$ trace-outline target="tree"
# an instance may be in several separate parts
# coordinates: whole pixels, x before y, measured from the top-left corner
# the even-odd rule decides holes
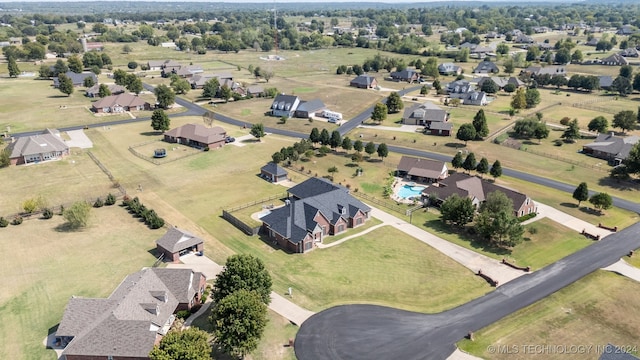
[[[538,139],[540,144],[542,139],[548,138],[550,130],[547,127],[545,122],[538,122],[534,130],[533,135],[536,139]]]
[[[272,155],[272,159],[273,163],[277,164],[281,163],[284,159],[284,157],[281,152],[276,152]]]
[[[500,88],[499,87],[493,80],[489,79],[482,83],[481,90],[482,91],[489,94],[494,94],[498,92]]]
[[[472,124],[476,131],[476,138],[480,139],[486,137],[489,133],[489,128],[488,128],[486,116],[483,109],[480,109],[476,114],[474,117]]]
[[[602,210],[606,210],[612,207],[613,203],[612,199],[610,195],[606,193],[597,193],[599,194],[595,194],[589,198],[589,201],[601,214]]]
[[[150,360],[207,360],[211,359],[211,346],[208,341],[209,335],[206,331],[193,327],[182,330],[170,330],[162,339],[159,344],[155,346],[149,355]]]
[[[7,147],[6,147],[1,150],[0,151],[0,168],[8,167],[10,164],[10,158],[11,150]]]
[[[141,79],[134,74],[129,74],[131,75],[127,77],[127,82],[126,86],[127,90],[136,94],[137,96],[143,89],[143,87]]]
[[[502,175],[502,169],[501,164],[499,160],[496,160],[492,165],[490,171],[489,170],[490,175],[494,178],[494,180]]]
[[[480,161],[478,163],[475,169],[480,175],[481,173],[481,177],[489,172],[489,167],[488,160],[484,157],[482,157]]]
[[[70,71],[77,73],[81,73],[83,70],[83,64],[81,60],[77,55],[72,55],[74,56],[69,57],[67,61],[68,65]]]
[[[632,93],[633,89],[631,81],[629,78],[622,76],[618,76],[613,82],[611,86],[611,89],[619,93],[619,95],[625,97],[630,94]]]
[[[578,201],[578,207],[579,207],[582,201],[586,201],[589,199],[589,195],[588,186],[586,182],[581,182],[578,186],[574,191],[572,197],[576,200]]]
[[[121,69],[116,69],[113,73],[113,77],[114,81],[117,85],[126,86],[129,80],[129,74],[125,71]]]
[[[172,89],[166,85],[162,84],[156,87],[155,90],[156,101],[160,107],[166,109],[175,102],[175,94]]]
[[[549,84],[554,86],[558,89],[562,86],[566,86],[568,83],[568,81],[565,76],[561,75],[555,75],[550,78]]]
[[[633,67],[630,65],[622,65],[619,70],[619,76],[627,78],[629,80],[631,80],[633,76]]]
[[[212,98],[216,97],[219,87],[219,80],[215,77],[206,81],[203,87],[203,91],[202,96],[206,98]]]
[[[512,93],[516,91],[517,89],[516,85],[512,83],[509,83],[505,85],[503,89],[506,93]]]
[[[213,307],[209,320],[213,324],[216,342],[224,351],[232,355],[243,357],[247,354],[256,349],[266,326],[267,320],[267,308],[258,293],[244,289],[240,289],[223,298]]]
[[[166,113],[161,109],[157,109],[153,111],[151,118],[151,126],[155,131],[159,131],[163,132],[170,129],[170,120]]]
[[[538,90],[534,88],[528,88],[525,92],[525,96],[526,108],[533,108],[538,104],[539,104],[541,100],[540,98],[540,94]]]
[[[376,147],[374,143],[372,142],[368,142],[365,147],[365,151],[369,156],[373,155],[376,151]]]
[[[129,63],[128,61],[127,67],[132,70],[134,70],[138,67],[138,63],[134,61],[130,61]]]
[[[42,79],[48,79],[52,77],[53,76],[53,72],[50,67],[49,65],[41,65],[40,69],[39,70],[39,77]]]
[[[388,150],[387,145],[384,143],[382,143],[378,145],[377,149],[377,153],[379,157],[383,159],[388,156],[389,151]]]
[[[525,92],[526,90],[523,88],[519,88],[513,96],[512,98],[511,105],[512,108],[517,110],[524,109],[526,108],[527,104]]]
[[[393,92],[388,96],[386,104],[388,112],[389,113],[396,113],[403,109],[404,105],[398,93],[397,92]],[[381,121],[385,119],[380,120]]]
[[[597,116],[597,117],[591,120],[588,125],[588,130],[591,131],[596,131],[600,133],[603,133],[607,131],[608,127],[608,123],[607,119],[603,116]]]
[[[128,53],[132,52],[132,50],[131,46],[129,44],[125,44],[122,49],[122,52],[126,54],[130,54]]]
[[[85,77],[83,81],[83,86],[87,88],[89,88],[95,85],[95,82],[93,78],[91,77]]]
[[[335,151],[337,147],[338,147],[341,145],[342,141],[341,135],[339,131],[335,130],[333,132],[332,130],[331,136],[329,142],[330,147]]]
[[[187,80],[178,76],[172,76],[171,79],[170,85],[173,91],[177,94],[186,94],[191,88],[191,86]]]
[[[615,114],[611,125],[615,128],[620,128],[624,132],[634,128],[636,124],[636,116],[634,112],[630,110],[624,110]]]
[[[66,75],[62,73],[58,75],[58,77],[59,83],[58,88],[61,92],[69,96],[73,93],[74,89],[73,83],[70,77],[66,76]]]
[[[513,59],[511,58],[509,58],[505,60],[503,64],[504,66],[504,72],[508,74],[512,74],[515,70],[515,63]],[[502,44],[501,44],[497,46],[504,45]]]
[[[233,293],[239,290],[255,291],[264,304],[269,304],[272,284],[271,276],[266,269],[262,260],[252,255],[244,254],[237,254],[229,257],[222,272],[216,277],[211,295],[214,301],[218,302]]]
[[[625,168],[627,173],[631,174],[635,174],[640,173],[640,142],[637,142],[631,149],[628,156],[623,162]]]
[[[87,202],[83,201],[79,201],[64,210],[63,215],[64,218],[67,222],[67,226],[72,229],[76,229],[88,226],[90,215],[91,205]]]
[[[376,103],[373,110],[371,117],[371,119],[379,123],[385,120],[387,116],[388,110],[387,105],[386,105],[382,103]]]
[[[632,87],[633,87],[633,90],[640,91],[640,73],[638,73],[634,75]]]
[[[353,148],[353,144],[350,138],[348,137],[344,137],[342,141],[341,147],[346,151],[348,152],[349,151]]]
[[[481,205],[475,223],[475,228],[479,235],[490,244],[501,247],[512,247],[521,242],[524,231],[514,214],[513,205],[512,201],[501,191],[495,191],[488,194],[485,200]]]
[[[456,153],[452,160],[452,164],[453,168],[457,170],[457,169],[462,168],[464,161],[463,157],[461,152],[460,151]]]
[[[580,63],[582,62],[584,57],[583,54],[580,49],[576,49],[571,56],[571,62],[574,63]]]
[[[98,94],[99,97],[102,98],[106,97],[111,95],[111,92],[109,88],[106,84],[100,84]]]
[[[465,146],[466,146],[468,141],[476,138],[476,131],[474,125],[472,124],[467,123],[460,126],[456,134],[456,138],[460,140],[465,142]]]
[[[364,145],[362,141],[360,140],[356,140],[353,145],[354,150],[359,153],[363,151],[364,147]]]
[[[573,119],[569,124],[567,128],[561,136],[561,138],[565,139],[566,141],[573,142],[581,137],[577,119]]]
[[[470,152],[466,157],[463,163],[462,168],[467,171],[469,172],[476,169],[477,163],[474,153]]]
[[[330,144],[330,135],[327,129],[322,129],[322,130],[320,133],[320,144],[325,146]]]
[[[257,123],[252,126],[250,130],[250,134],[252,135],[260,141],[265,135],[264,126],[262,123]]]
[[[314,127],[311,132],[309,136],[309,140],[310,140],[312,144],[316,144],[316,143],[320,142],[320,133],[318,129],[319,128]]]
[[[450,223],[459,227],[463,227],[472,221],[475,213],[475,208],[470,197],[462,197],[457,194],[453,194],[444,200],[440,207],[441,217],[442,221],[446,223]]]
[[[8,68],[9,76],[12,77],[16,77],[20,74],[20,70],[16,61],[15,57],[11,56],[12,57],[8,57],[7,62],[8,60]]]

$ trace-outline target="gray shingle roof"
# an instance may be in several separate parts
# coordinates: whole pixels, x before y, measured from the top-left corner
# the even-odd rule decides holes
[[[599,360],[638,360],[637,357],[627,353],[621,348],[616,346],[608,343],[602,352],[602,354],[599,358]]]
[[[92,72],[87,72],[77,73],[70,71],[69,71],[65,73],[65,75],[70,78],[74,86],[79,86],[84,84],[84,79],[87,78],[92,78],[94,82],[94,84],[98,82],[97,76]],[[53,78],[54,86],[56,89],[59,85],[59,79],[60,78],[57,77]]]
[[[96,101],[92,105],[93,109],[108,108],[112,108],[115,106],[130,107],[145,106],[149,106],[149,104],[141,98],[132,94],[126,93],[121,94],[108,96]]]
[[[173,227],[166,232],[162,237],[156,240],[156,244],[164,249],[173,253],[176,253],[184,249],[192,247],[198,244],[204,243],[202,239],[184,230]]]
[[[612,134],[599,134],[594,142],[582,146],[585,148],[596,150],[621,159],[626,159],[628,156],[631,149],[634,145],[640,141],[640,137],[636,136],[618,137]]]
[[[313,177],[305,181],[290,188],[288,191],[290,194],[298,198],[303,198],[310,197],[338,189],[343,189],[343,191],[347,192],[346,188],[341,187],[330,182],[329,180],[322,178]]]
[[[20,137],[13,143],[9,145],[10,152],[10,158],[18,158],[18,157],[34,155],[51,152],[59,151],[61,152],[68,151],[69,148],[66,144],[60,137],[58,132],[47,129],[42,134],[34,135],[27,137]]]
[[[296,102],[298,99],[298,97],[293,95],[278,94],[275,98],[272,104],[272,109],[292,111],[296,110],[293,107]]]
[[[358,76],[352,80],[350,82],[351,85],[366,85],[367,87],[371,86],[371,84],[375,79],[376,78],[372,76],[367,74],[363,74]]]
[[[444,122],[448,119],[448,114],[446,110],[442,110],[436,105],[429,102],[425,102],[427,103],[415,105],[407,108],[404,113],[403,116],[404,119],[413,119],[422,120],[430,122]]]
[[[162,330],[163,325],[167,324],[179,303],[188,303],[199,289],[193,284],[199,281],[201,273],[196,273],[189,269],[169,269],[147,268],[126,277],[107,299],[94,299],[74,298],[70,299],[57,332],[56,337],[74,337],[62,353],[66,355],[141,357],[146,358]]]
[[[313,100],[302,102],[302,100],[295,111],[314,112],[324,109],[326,107],[324,103],[323,103],[321,99],[314,99]]]
[[[268,173],[279,177],[280,176],[286,176],[288,173],[285,169],[276,164],[272,162],[269,162],[261,168],[261,171],[264,171]]]
[[[212,144],[223,140],[226,136],[226,131],[221,127],[217,126],[209,128],[199,124],[186,124],[168,131],[163,135],[176,138],[184,138],[196,141],[203,144]]]

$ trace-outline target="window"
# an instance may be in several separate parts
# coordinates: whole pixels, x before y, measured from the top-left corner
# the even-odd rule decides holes
[[[338,232],[343,232],[345,229],[343,224],[342,224],[338,226]]]

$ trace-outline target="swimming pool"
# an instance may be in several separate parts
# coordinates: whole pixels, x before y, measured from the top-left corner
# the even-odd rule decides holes
[[[399,198],[406,199],[410,199],[416,197],[420,197],[422,192],[426,187],[422,186],[405,185],[400,188],[399,189],[396,194]]]

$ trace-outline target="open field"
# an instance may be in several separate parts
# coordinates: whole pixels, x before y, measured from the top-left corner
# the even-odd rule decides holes
[[[635,355],[639,353],[637,335],[640,330],[638,318],[640,306],[640,287],[637,282],[611,272],[597,271],[569,286],[489,326],[474,333],[474,341],[462,340],[457,344],[461,349],[486,359],[510,359],[514,357],[514,353],[509,354],[496,352],[492,353],[487,350],[489,346],[519,347],[520,352],[517,358],[532,358],[536,356],[524,355],[522,345],[526,344],[535,345],[563,346],[576,345],[595,345],[589,354],[569,354],[545,352],[542,356],[546,359],[574,359],[597,358],[602,354],[595,351],[596,345],[603,346],[610,343],[620,346],[636,347]]]
[[[4,191],[0,199],[0,216],[6,216],[22,211],[22,204],[25,200],[40,196],[45,200],[48,206],[68,205],[79,200],[94,200],[98,197],[104,197],[109,193],[117,194],[118,190],[114,188],[109,179],[91,159],[85,152],[78,149],[72,149],[70,156],[60,160],[24,166],[11,166],[0,170],[0,178],[5,187],[12,191]]]
[[[4,259],[0,267],[0,286],[3,290],[0,294],[0,358],[11,359],[56,359],[53,350],[46,350],[42,342],[52,327],[59,323],[68,300],[73,295],[87,297],[106,297],[115,289],[125,276],[146,266],[151,266],[155,259],[148,251],[155,248],[154,241],[163,234],[163,230],[150,230],[118,205],[92,210],[92,222],[88,228],[73,232],[60,231],[56,228],[65,221],[58,214],[50,220],[29,220],[18,226],[0,229],[2,239],[19,239],[1,250]]]

